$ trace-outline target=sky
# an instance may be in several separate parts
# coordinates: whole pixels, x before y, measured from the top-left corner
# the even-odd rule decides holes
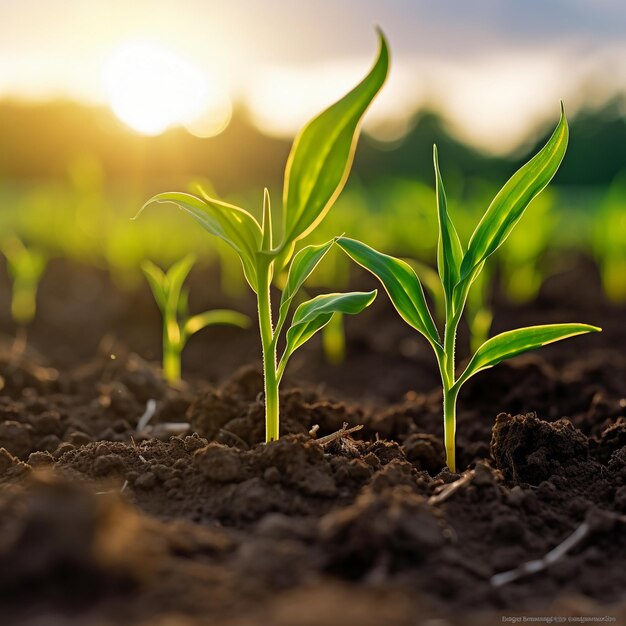
[[[622,0],[311,0],[227,0],[0,0],[0,97],[38,99],[68,97],[89,103],[106,104],[138,130],[158,133],[162,119],[149,119],[149,112],[161,108],[164,114],[203,116],[197,111],[182,111],[185,103],[196,99],[214,133],[226,124],[232,102],[243,103],[259,126],[268,133],[288,135],[358,82],[370,67],[376,52],[375,25],[381,26],[389,41],[393,63],[388,83],[369,115],[368,129],[379,138],[392,139],[405,131],[417,106],[438,107],[453,129],[464,139],[489,152],[501,153],[514,149],[557,120],[561,98],[570,114],[583,106],[597,106],[626,89],[626,3]],[[148,69],[137,78],[131,56],[138,50],[147,54]]]

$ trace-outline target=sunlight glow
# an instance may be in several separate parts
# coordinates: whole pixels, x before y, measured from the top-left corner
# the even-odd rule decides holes
[[[191,62],[165,47],[156,43],[147,41],[132,41],[121,44],[109,55],[104,70],[104,82],[108,100],[113,111],[118,118],[133,129],[146,135],[158,135],[174,125],[186,125],[192,133],[204,137],[214,135],[224,130],[230,119],[232,108],[229,97],[214,80],[210,80],[204,73]]]

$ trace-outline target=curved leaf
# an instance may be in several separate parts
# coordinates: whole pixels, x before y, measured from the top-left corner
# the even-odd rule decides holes
[[[293,259],[290,265],[287,280],[281,296],[281,300],[279,312],[279,318],[285,319],[288,312],[289,306],[293,298],[335,242],[334,239],[323,244],[307,246],[298,252]]]
[[[457,385],[461,385],[469,378],[478,372],[496,365],[502,361],[523,353],[560,340],[575,336],[592,332],[600,332],[600,328],[585,324],[571,323],[534,326],[505,332],[495,336],[488,340],[476,351],[465,370],[458,380]]]
[[[523,214],[526,208],[536,195],[544,189],[556,173],[566,151],[568,140],[568,126],[563,107],[561,103],[561,118],[554,132],[540,152],[514,174],[495,197],[473,233],[466,253],[462,261],[460,272],[460,280],[472,280],[479,267],[506,239]]]
[[[318,296],[299,305],[294,314],[291,326],[287,333],[287,344],[281,362],[281,371],[286,363],[293,352],[302,345],[327,324],[335,313],[352,314],[358,314],[372,303],[377,295],[377,290],[369,292],[359,292],[327,294]]]
[[[404,261],[381,253],[358,241],[340,236],[337,243],[353,260],[376,276],[380,281],[389,296],[392,303],[400,315],[407,323],[425,336],[432,345],[439,344],[439,335],[427,305],[421,284],[414,270]]]
[[[433,148],[433,155],[436,183],[436,192],[439,232],[437,254],[437,264],[447,303],[451,303],[453,290],[459,279],[461,262],[463,258],[463,251],[459,237],[448,213],[446,196],[439,168],[436,144]]]
[[[382,86],[387,76],[389,60],[387,42],[380,32],[380,46],[377,61],[365,79],[345,96],[307,124],[296,137],[288,159],[285,174],[284,201],[284,246],[309,234],[326,214],[346,182],[351,166],[358,136],[359,124],[366,110]]]
[[[228,243],[238,254],[241,260],[246,278],[253,290],[257,292],[256,259],[256,254],[260,251],[262,243],[262,235],[261,228],[255,218],[249,213],[243,209],[208,197],[199,198],[190,194],[175,192],[166,192],[154,196],[144,204],[141,210],[153,202],[162,203],[172,203],[195,219],[204,229]]]
[[[248,316],[232,310],[222,309],[215,309],[198,314],[193,316],[187,320],[184,326],[184,331],[186,336],[190,336],[202,329],[208,326],[217,325],[227,325],[242,328],[248,328],[251,322]]]

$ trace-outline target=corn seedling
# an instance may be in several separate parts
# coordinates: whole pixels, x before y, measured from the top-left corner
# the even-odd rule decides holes
[[[452,471],[456,471],[455,451],[456,411],[458,393],[463,384],[474,375],[509,358],[550,343],[573,336],[601,330],[596,327],[584,324],[554,324],[535,326],[504,332],[485,341],[473,354],[464,370],[457,377],[455,365],[455,352],[458,326],[464,311],[470,289],[482,271],[487,260],[504,242],[521,217],[531,200],[544,189],[555,174],[566,151],[569,127],[562,107],[561,118],[552,136],[538,154],[514,174],[495,197],[475,229],[465,252],[448,212],[446,197],[439,169],[436,146],[433,154],[436,183],[436,196],[439,230],[437,259],[439,276],[445,299],[445,321],[443,338],[434,322],[425,299],[421,283],[411,266],[403,261],[381,253],[358,241],[342,237],[338,239],[338,245],[355,261],[376,276],[384,287],[397,311],[404,320],[427,339],[435,353],[442,378],[444,434],[447,465]]]
[[[188,310],[188,291],[183,285],[195,262],[194,255],[188,255],[164,272],[151,261],[145,260],[141,266],[162,315],[163,329],[163,356],[162,361],[163,373],[166,380],[173,383],[178,382],[181,377],[181,358],[182,352],[189,338],[203,328],[214,325],[229,325],[244,328],[249,327],[250,321],[246,315],[230,310],[220,309],[207,311],[190,316]]]
[[[47,255],[37,248],[25,246],[21,240],[15,236],[2,242],[1,249],[7,261],[7,269],[12,282],[11,311],[12,316],[17,325],[24,328],[32,322],[36,314],[37,294],[39,284],[48,262]]]
[[[195,219],[204,229],[228,243],[237,253],[241,261],[246,280],[256,294],[263,359],[266,432],[266,442],[279,438],[279,385],[287,364],[293,353],[329,322],[336,313],[355,314],[370,306],[377,292],[334,293],[317,296],[302,303],[296,308],[287,331],[284,350],[278,360],[278,341],[285,326],[292,301],[311,273],[334,244],[334,240],[315,246],[307,246],[294,255],[296,243],[314,230],[326,215],[343,187],[350,171],[362,117],[385,81],[388,70],[388,48],[381,33],[379,53],[372,70],[354,89],[307,124],[296,137],[287,162],[284,180],[282,232],[280,238],[274,226],[269,192],[265,189],[261,223],[248,211],[212,198],[205,194],[200,197],[182,193],[164,193],[156,195],[146,203],[159,202],[172,203]],[[274,276],[288,268],[275,325],[270,287]]]

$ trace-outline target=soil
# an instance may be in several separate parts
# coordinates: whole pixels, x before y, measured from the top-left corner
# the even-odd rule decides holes
[[[459,475],[444,468],[438,375],[425,342],[400,321],[383,297],[365,314],[347,321],[347,356],[342,366],[328,366],[314,341],[294,359],[281,396],[283,438],[264,445],[263,398],[254,331],[210,328],[192,339],[184,359],[185,384],[165,385],[158,368],[159,319],[146,289],[123,293],[100,271],[55,261],[41,287],[40,312],[23,351],[14,341],[7,311],[0,311],[0,323],[5,332],[0,367],[0,624],[23,626],[130,626],[269,625],[285,626],[476,625],[501,623],[506,616],[609,616],[626,624],[626,309],[604,301],[594,267],[580,258],[574,268],[547,281],[537,301],[520,309],[495,296],[495,331],[525,323],[578,320],[603,326],[603,334],[573,339],[507,362],[474,378],[460,394],[457,432]],[[553,565],[497,587],[491,577],[546,555],[587,521],[591,532]],[[322,438],[340,430],[344,424],[364,426],[361,430],[325,443]],[[206,275],[192,275],[192,295],[206,292]],[[225,304],[204,296],[192,301],[192,308]],[[229,304],[252,314],[250,301],[233,299]],[[154,413],[144,429],[137,424],[153,407]]]

